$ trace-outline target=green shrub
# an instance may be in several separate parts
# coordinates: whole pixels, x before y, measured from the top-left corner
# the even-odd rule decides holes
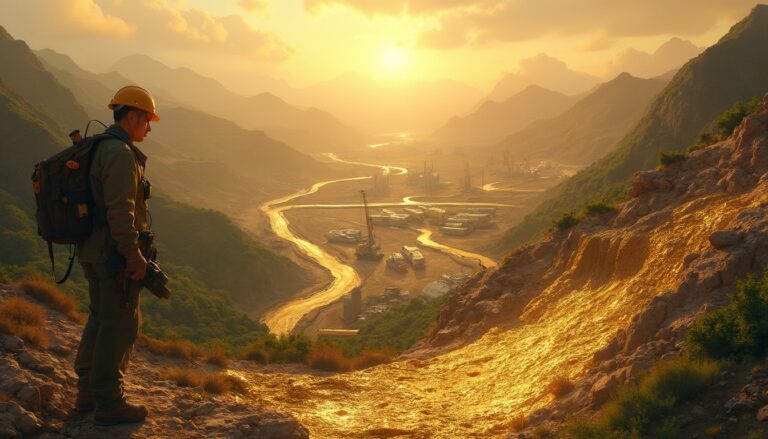
[[[757,98],[753,98],[753,99],[745,103],[738,101],[732,105],[729,109],[724,112],[716,122],[717,131],[721,139],[728,138],[745,117],[755,111],[758,107],[760,102]]]
[[[563,213],[560,218],[553,222],[553,228],[559,231],[566,230],[575,226],[581,221],[572,211],[567,213]]]
[[[265,365],[270,362],[269,355],[263,347],[264,346],[251,346],[244,351],[241,356],[244,359],[255,362],[261,365]]]
[[[687,148],[686,152],[689,153],[702,149],[717,142],[719,140],[718,137],[708,132],[700,133],[697,139],[697,142],[691,145]]]
[[[599,201],[597,202],[588,203],[584,208],[584,214],[588,216],[595,216],[607,213],[615,212],[616,208],[612,206],[603,201]]]
[[[244,358],[252,360],[261,364],[272,363],[303,363],[312,349],[313,344],[311,340],[302,334],[295,334],[285,335],[277,337],[270,333],[266,336],[261,338],[250,345],[245,349],[241,355]]]
[[[695,357],[705,357],[717,359],[724,358],[743,359],[747,357],[759,357],[768,353],[768,270],[760,279],[750,276],[746,280],[737,283],[738,291],[730,295],[731,302],[723,307],[697,319],[691,326],[686,335],[685,343],[690,353]]]
[[[686,157],[686,153],[670,152],[659,152],[659,161],[660,165],[664,166],[668,166],[675,163],[683,161]]]
[[[347,357],[360,357],[366,351],[391,351],[391,357],[410,348],[419,340],[426,336],[440,311],[448,296],[426,300],[419,298],[415,298],[405,303],[395,306],[357,326],[358,334],[354,337],[342,339],[332,339],[322,336],[317,339],[319,344],[328,343],[338,346]]]
[[[739,101],[736,102],[729,108],[716,120],[715,125],[716,133],[706,132],[702,132],[698,137],[697,142],[691,145],[687,148],[687,152],[692,152],[703,148],[725,139],[731,135],[735,129],[745,117],[754,112],[759,107],[759,100],[755,98],[746,103]]]
[[[711,361],[696,361],[688,359],[680,359],[670,362],[660,363],[653,367],[638,385],[622,387],[616,397],[606,404],[599,417],[595,420],[577,419],[568,424],[565,429],[571,436],[579,439],[652,437],[657,438],[678,438],[679,430],[673,419],[669,418],[674,407],[683,402],[692,398],[716,379],[720,371],[719,365]]]

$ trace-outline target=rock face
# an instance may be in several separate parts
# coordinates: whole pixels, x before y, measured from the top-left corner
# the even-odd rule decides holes
[[[149,408],[150,415],[144,423],[126,426],[108,427],[94,427],[92,414],[79,414],[73,411],[76,389],[76,377],[72,366],[81,328],[54,311],[48,310],[45,329],[55,343],[48,349],[34,348],[15,336],[0,334],[0,438],[55,437],[106,437],[112,435],[140,438],[165,437],[308,438],[308,431],[291,416],[242,402],[245,398],[226,395],[207,395],[195,389],[181,388],[168,381],[161,380],[158,372],[165,367],[185,366],[184,361],[159,357],[143,352],[141,348],[134,351],[126,378],[126,394],[131,402],[143,404]],[[0,284],[0,302],[10,297],[21,296],[31,301],[21,290]]]
[[[658,270],[656,279],[644,279],[644,291],[634,292],[648,298],[636,311],[625,327],[606,339],[604,346],[592,353],[593,364],[579,377],[574,395],[532,415],[539,424],[558,420],[545,413],[572,413],[599,408],[620,383],[637,381],[639,374],[661,359],[674,358],[683,354],[682,340],[688,327],[697,316],[726,304],[738,279],[760,271],[768,264],[768,98],[767,94],[757,111],[744,119],[730,138],[692,153],[683,160],[654,170],[636,173],[629,190],[630,200],[618,206],[614,213],[585,219],[571,229],[553,232],[537,242],[522,246],[506,258],[496,270],[479,273],[452,296],[441,313],[430,339],[422,343],[418,352],[437,353],[472,341],[496,326],[513,325],[521,320],[534,321],[542,314],[539,309],[554,305],[541,297],[552,293],[553,282],[566,286],[557,293],[562,296],[580,288],[596,288],[603,284],[630,279],[645,268],[652,257],[669,267]],[[738,416],[756,411],[765,404],[763,399],[731,401],[723,410]],[[678,218],[688,218],[689,224],[677,226]],[[768,419],[768,407],[759,416]],[[659,242],[674,244],[666,247],[659,246]]]

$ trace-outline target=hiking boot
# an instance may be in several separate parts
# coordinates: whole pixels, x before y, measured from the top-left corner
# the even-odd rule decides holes
[[[145,406],[132,404],[122,401],[118,406],[113,409],[109,410],[100,409],[95,412],[94,417],[95,424],[101,426],[105,426],[121,424],[136,423],[143,421],[146,417],[148,412]]]
[[[93,394],[89,392],[78,392],[75,403],[75,411],[82,413],[93,411],[95,407],[94,401]]]

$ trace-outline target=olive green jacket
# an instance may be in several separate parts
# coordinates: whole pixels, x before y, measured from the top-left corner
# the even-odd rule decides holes
[[[138,241],[139,231],[148,229],[148,211],[145,196],[145,188],[144,171],[147,158],[140,150],[133,145],[128,134],[119,125],[112,125],[105,131],[116,137],[100,141],[93,156],[90,173],[92,191],[97,210],[106,211],[106,225],[97,217],[92,235],[77,247],[78,260],[85,263],[106,263],[109,246],[115,245],[119,253],[129,262],[138,260],[141,256]]]

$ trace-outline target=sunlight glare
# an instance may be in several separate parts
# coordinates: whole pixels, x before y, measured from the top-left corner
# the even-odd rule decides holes
[[[391,46],[382,50],[379,56],[379,63],[381,68],[385,71],[392,73],[400,73],[407,69],[409,62],[409,54],[406,48],[393,46]]]

